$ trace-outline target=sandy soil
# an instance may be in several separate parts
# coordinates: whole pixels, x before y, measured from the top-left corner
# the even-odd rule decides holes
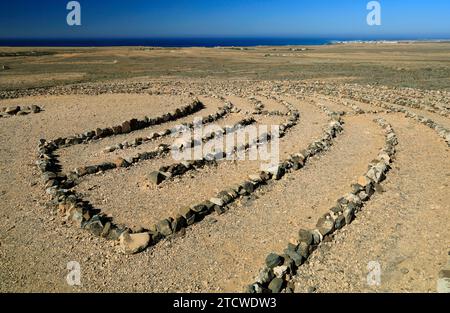
[[[40,138],[53,139],[117,124],[134,117],[158,116],[190,103],[193,97],[199,97],[206,107],[194,115],[146,129],[58,150],[64,173],[75,167],[151,150],[161,143],[172,143],[169,137],[133,148],[107,153],[101,151],[107,146],[129,140],[213,113],[228,100],[242,111],[229,114],[216,123],[221,126],[234,123],[243,118],[255,116],[258,125],[284,122],[287,116],[260,116],[251,114],[255,108],[250,96],[261,100],[267,110],[287,112],[282,100],[291,103],[300,113],[300,120],[280,141],[280,159],[299,151],[321,136],[330,119],[316,104],[322,104],[333,110],[352,113],[352,109],[339,103],[351,94],[369,97],[369,104],[354,100],[346,100],[366,110],[380,110],[372,104],[382,100],[392,105],[399,98],[427,103],[447,111],[450,101],[449,92],[360,84],[348,84],[342,78],[322,81],[247,79],[247,75],[262,61],[265,50],[238,51],[223,49],[176,49],[170,53],[191,66],[192,73],[206,70],[196,63],[202,55],[226,67],[208,67],[208,71],[234,71],[235,79],[220,79],[220,73],[208,79],[162,77],[156,79],[143,73],[137,78],[127,79],[123,77],[110,81],[42,89],[0,90],[0,107],[39,104],[44,112],[0,119],[0,292],[105,292],[118,291],[167,292],[240,292],[253,281],[269,252],[281,252],[290,238],[301,228],[314,228],[317,221],[367,168],[384,144],[384,133],[372,119],[383,116],[393,126],[399,141],[397,154],[381,192],[376,193],[353,222],[321,246],[295,276],[296,292],[382,292],[405,291],[434,292],[439,271],[445,263],[450,246],[449,145],[433,130],[399,113],[345,114],[343,133],[337,136],[329,150],[311,159],[303,169],[289,173],[278,181],[272,181],[257,192],[235,203],[222,216],[214,213],[175,236],[167,238],[136,255],[123,255],[118,242],[105,240],[63,222],[63,218],[47,207],[48,196],[36,165],[36,148]],[[166,181],[157,187],[149,187],[145,179],[150,172],[175,161],[168,157],[140,162],[127,169],[116,169],[82,178],[76,190],[115,220],[135,228],[147,227],[182,207],[208,198],[259,171],[260,161],[223,161]],[[87,51],[69,50],[61,54],[27,61],[41,64],[88,62],[93,54],[125,62],[127,53],[120,49]],[[433,46],[429,56],[418,46],[414,52],[400,44],[390,65],[395,66],[395,58],[415,69],[437,57],[446,57],[449,53],[440,46]],[[380,262],[382,270],[382,285],[374,289],[366,284],[367,264],[371,261]],[[66,281],[68,261],[77,261],[81,264],[82,286],[69,286]],[[289,69],[284,62],[293,56],[273,56],[264,61],[271,76]],[[300,54],[306,59],[326,61],[339,56],[335,47]],[[397,105],[430,118],[448,129],[450,119],[443,114]],[[135,53],[149,64],[148,55],[156,59],[166,57],[168,50],[145,51],[136,49]],[[364,52],[353,56],[365,61],[369,53],[373,58],[369,63],[380,64],[379,47],[375,51],[357,46]],[[349,61],[351,48],[342,47],[342,60]],[[292,53],[281,48],[273,54]],[[181,71],[174,64],[170,71]],[[233,53],[233,64],[228,58]]]
[[[332,242],[316,252],[307,266],[302,267],[297,276],[297,292],[304,292],[311,288],[319,292],[435,292],[437,279],[436,274],[447,262],[446,252],[450,246],[448,222],[450,218],[449,203],[450,161],[448,157],[449,149],[445,147],[430,129],[397,116],[385,116],[387,120],[394,125],[399,139],[397,158],[393,169],[383,186],[386,192],[377,195],[350,226],[341,231]],[[368,270],[366,265],[373,260],[381,265],[381,286],[368,286],[367,281]]]

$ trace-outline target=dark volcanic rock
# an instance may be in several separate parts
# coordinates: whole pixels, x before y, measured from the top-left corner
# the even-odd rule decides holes
[[[270,253],[266,258],[266,264],[269,268],[273,268],[282,264],[283,262],[283,258],[280,256],[274,253]]]
[[[275,277],[270,283],[268,287],[272,292],[273,293],[278,293],[282,290],[284,282],[283,279]]]

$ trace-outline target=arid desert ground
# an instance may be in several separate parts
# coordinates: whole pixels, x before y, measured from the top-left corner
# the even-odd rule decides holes
[[[136,47],[92,48],[0,48],[0,292],[396,292],[435,292],[441,271],[446,267],[450,248],[450,43],[402,43],[398,44],[357,44],[301,47],[203,48],[154,48]],[[192,162],[174,160],[169,151],[174,141],[169,132],[179,124],[191,125],[195,117],[203,117],[204,125],[215,124],[231,134],[235,126],[280,125],[279,164],[267,171],[260,171],[260,160],[200,160]],[[79,262],[81,284],[68,284],[68,262]],[[203,142],[221,139],[204,135]]]

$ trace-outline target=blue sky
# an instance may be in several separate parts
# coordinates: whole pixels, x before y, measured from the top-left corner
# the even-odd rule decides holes
[[[126,38],[171,37],[270,36],[342,38],[347,37],[371,37],[450,38],[450,0],[380,0],[382,8],[382,25],[369,27],[366,22],[368,0],[172,0],[79,0],[81,7],[81,26],[67,26],[66,21],[66,0],[43,0],[37,1],[14,0],[0,2],[0,38],[108,38],[115,37]]]

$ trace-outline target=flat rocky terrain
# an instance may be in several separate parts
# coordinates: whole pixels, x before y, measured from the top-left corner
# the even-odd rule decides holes
[[[289,47],[226,49],[71,48],[43,49],[39,54],[15,53],[26,49],[1,48],[0,63],[8,66],[0,74],[0,292],[418,292],[435,292],[450,253],[450,95],[449,84],[450,44],[403,44],[396,46],[369,47],[362,45],[311,47],[305,50]],[[280,125],[279,139],[268,127],[269,141],[244,139],[247,148],[269,146],[272,141],[279,141],[279,161],[264,170],[260,160],[231,160],[219,156],[212,160],[202,156],[195,162],[175,160],[170,150],[179,143],[170,132],[181,124],[194,129],[193,121],[201,116],[204,127],[213,125],[221,131],[213,135],[203,132],[200,142],[219,145],[220,156],[225,150],[221,137],[263,125]],[[80,284],[68,284],[71,261],[80,263]],[[196,142],[182,142],[184,151],[195,153]],[[388,62],[381,55],[392,56]]]

